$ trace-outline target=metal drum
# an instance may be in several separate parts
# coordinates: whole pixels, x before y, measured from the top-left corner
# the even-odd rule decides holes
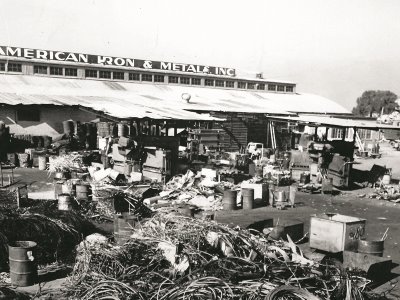
[[[300,176],[300,183],[305,184],[311,183],[310,182],[310,173],[303,172],[305,173],[301,173]]]
[[[64,121],[62,122],[63,126],[63,131],[64,133],[69,135],[74,133],[74,122],[70,120],[66,121]]]
[[[134,229],[137,225],[139,221],[138,217],[134,215],[127,215],[123,216],[119,215],[115,215],[114,218],[114,236],[116,241],[118,245],[122,245],[127,242],[132,234]]]
[[[245,209],[253,209],[254,205],[254,189],[252,188],[242,188],[242,208]]]
[[[31,286],[37,282],[37,266],[35,260],[35,249],[37,245],[34,241],[16,241],[12,242],[8,245],[9,253],[10,275],[12,285],[20,286]]]
[[[223,196],[223,209],[226,210],[236,210],[237,208],[237,191],[233,190],[225,190]]]
[[[59,194],[62,194],[62,186],[65,182],[66,181],[61,179],[55,178],[54,179],[54,185],[55,199],[58,199]]]
[[[38,156],[38,166],[39,170],[46,170],[47,166],[47,157],[44,155],[40,155],[42,156]]]
[[[72,210],[71,196],[68,194],[59,194],[58,197],[58,210],[62,210],[67,211]]]
[[[80,184],[78,185],[77,183],[76,188],[76,199],[79,200],[88,200],[89,198],[89,185]]]
[[[368,254],[381,257],[383,256],[384,246],[384,241],[380,240],[381,241],[372,241],[362,240],[358,240],[358,253],[361,253]]]

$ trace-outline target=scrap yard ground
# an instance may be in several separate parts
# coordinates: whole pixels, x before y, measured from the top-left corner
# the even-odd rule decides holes
[[[345,191],[333,196],[329,195],[297,193],[296,198],[296,207],[283,210],[268,207],[264,207],[246,211],[240,210],[230,212],[218,211],[215,218],[220,222],[243,226],[247,226],[253,223],[266,219],[273,218],[275,222],[282,222],[286,220],[296,220],[304,222],[304,232],[309,233],[309,225],[310,215],[318,213],[331,212],[358,217],[366,219],[366,237],[371,240],[380,239],[388,227],[388,237],[385,242],[384,256],[393,260],[392,274],[395,281],[400,274],[400,204],[398,204],[383,200],[371,199],[367,197],[358,197],[362,194],[368,195],[372,188],[364,188]],[[36,169],[18,168],[14,171],[17,184],[28,184],[31,197],[44,199],[47,195],[52,195],[53,191],[52,179],[46,171],[40,171]],[[393,179],[400,179],[400,169],[396,167],[400,165],[400,151],[394,151],[389,145],[382,144],[382,157],[378,159],[357,159],[355,168],[361,170],[369,170],[373,164],[384,165],[388,167],[393,167]],[[398,286],[391,294],[394,299],[400,299],[400,289]],[[27,289],[33,291],[35,286]]]

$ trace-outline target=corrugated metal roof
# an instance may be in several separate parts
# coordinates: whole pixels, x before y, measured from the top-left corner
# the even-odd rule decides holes
[[[159,114],[164,117],[168,114],[184,114],[183,110],[200,111],[244,112],[251,113],[287,114],[291,112],[338,113],[345,114],[349,112],[337,103],[322,97],[308,94],[288,93],[276,93],[203,87],[159,84],[152,84],[117,81],[112,82],[104,80],[73,79],[23,75],[11,75],[5,74],[0,76],[0,91],[2,95],[1,102],[14,105],[19,103],[52,104],[56,103],[66,105],[71,104],[75,101],[84,106],[103,111],[120,118],[149,116],[149,113]],[[182,99],[182,94],[190,94],[190,101],[188,102]]]
[[[369,120],[361,120],[346,118],[342,118],[323,116],[299,115],[301,116],[285,117],[273,117],[274,120],[292,121],[313,125],[339,127],[351,128],[356,127],[356,128],[377,130],[380,129],[396,129],[400,130],[400,127],[391,125],[384,124],[380,124],[375,121]]]

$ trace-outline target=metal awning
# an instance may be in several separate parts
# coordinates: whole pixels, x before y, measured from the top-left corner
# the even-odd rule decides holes
[[[162,105],[149,105],[148,101],[142,99],[142,103],[135,102],[124,99],[113,97],[89,96],[59,95],[35,94],[0,93],[0,103],[8,105],[44,105],[67,106],[78,106],[84,108],[119,119],[144,119],[146,118],[158,120],[174,120],[197,121],[225,121],[223,119],[212,117],[207,113],[196,113],[173,107],[166,107]]]
[[[333,127],[346,128],[355,128],[375,130],[384,129],[395,129],[400,130],[400,127],[386,124],[380,124],[373,120],[366,120],[346,118],[333,117],[325,116],[303,115],[299,115],[297,116],[267,116],[267,118],[277,121],[297,122],[298,123],[313,126]]]

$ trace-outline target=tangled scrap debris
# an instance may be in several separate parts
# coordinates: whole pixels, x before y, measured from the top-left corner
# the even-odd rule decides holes
[[[61,292],[62,296],[77,299],[271,299],[382,299],[369,292],[367,286],[369,281],[359,273],[343,272],[330,265],[323,265],[306,258],[298,247],[289,238],[288,242],[271,240],[265,235],[258,232],[228,227],[217,223],[172,214],[159,213],[143,222],[138,226],[128,242],[121,246],[115,246],[103,240],[99,242],[87,242],[80,245],[75,265],[67,287]]]

